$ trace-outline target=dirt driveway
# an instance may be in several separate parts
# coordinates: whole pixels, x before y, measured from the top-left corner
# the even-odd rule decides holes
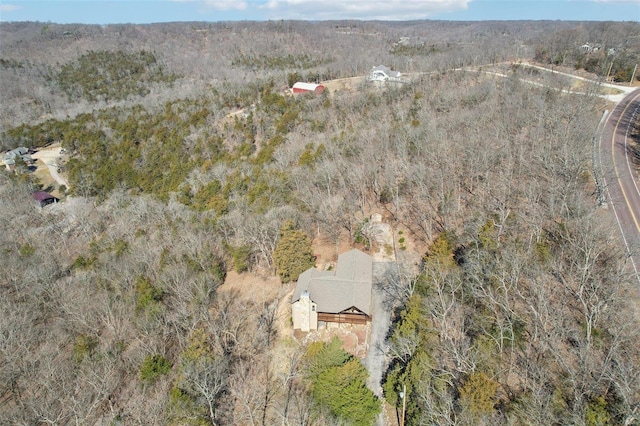
[[[30,156],[35,160],[34,164],[36,167],[34,174],[39,180],[45,189],[51,188],[50,192],[55,196],[60,197],[59,186],[63,185],[67,188],[69,188],[68,183],[58,172],[59,163],[63,155],[61,145],[57,143],[41,149]]]
[[[337,79],[324,81],[320,83],[332,94],[337,91],[347,91],[347,92],[355,90],[358,86],[366,81],[366,77],[359,76],[358,77],[354,77]]]

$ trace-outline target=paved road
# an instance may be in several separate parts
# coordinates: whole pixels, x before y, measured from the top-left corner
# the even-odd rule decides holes
[[[611,208],[616,218],[625,245],[639,280],[638,272],[640,267],[640,192],[635,174],[632,165],[632,156],[629,137],[635,116],[640,113],[640,90],[635,90],[618,103],[607,117],[599,143],[600,157],[606,191],[609,197]]]
[[[395,262],[374,262],[374,286],[372,290],[372,319],[368,353],[364,359],[364,363],[369,372],[369,378],[366,385],[379,397],[382,397],[382,390],[381,383],[383,374],[387,366],[384,349],[386,336],[391,323],[391,314],[387,306],[385,293],[383,288],[385,284],[392,276],[397,268]],[[387,423],[384,417],[384,413],[381,413],[376,422],[376,426],[383,426]]]
[[[603,82],[598,82],[598,81],[573,74],[564,72],[551,68],[545,67],[527,62],[522,62],[521,65],[556,74],[563,75],[570,78],[584,81],[590,83],[597,84],[601,86],[613,89],[617,93],[613,94],[601,94],[599,96],[613,102],[621,102],[625,96],[635,90],[633,87],[624,86],[619,84],[614,84]],[[578,93],[577,91],[572,93]]]

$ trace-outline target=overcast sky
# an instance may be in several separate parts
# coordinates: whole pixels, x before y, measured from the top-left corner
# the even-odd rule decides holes
[[[163,0],[0,0],[0,21],[36,21],[58,23],[82,23],[95,24],[185,21],[272,20],[288,19],[319,20],[355,19],[362,20],[400,20],[423,19],[450,20],[585,20],[640,21],[640,0],[385,0]]]

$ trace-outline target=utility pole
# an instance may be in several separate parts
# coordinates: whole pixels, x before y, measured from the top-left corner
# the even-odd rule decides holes
[[[638,64],[636,64],[632,73],[631,80],[630,78],[629,86],[633,85],[632,84],[637,70]]]
[[[406,386],[407,385],[403,384],[403,390],[400,394],[403,403],[402,408],[401,421],[400,426],[404,426],[405,424],[405,420],[406,400]]]
[[[608,83],[609,83],[609,76],[611,72],[614,60],[612,59],[609,69],[607,73],[606,79],[605,82]]]

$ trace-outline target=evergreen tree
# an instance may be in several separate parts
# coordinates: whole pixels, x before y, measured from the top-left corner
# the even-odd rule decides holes
[[[297,280],[300,274],[311,267],[315,266],[315,257],[312,250],[311,240],[305,233],[298,229],[295,229],[293,222],[289,220],[283,226],[280,231],[280,237],[273,254],[273,259],[282,283],[286,283]]]
[[[332,341],[326,343],[316,342],[310,345],[307,351],[306,358],[308,365],[308,375],[311,382],[311,392],[316,403],[320,409],[327,409],[341,424],[365,426],[374,424],[376,417],[381,410],[381,404],[377,397],[366,386],[368,372],[359,360],[350,355],[341,348],[342,342],[335,336]]]

